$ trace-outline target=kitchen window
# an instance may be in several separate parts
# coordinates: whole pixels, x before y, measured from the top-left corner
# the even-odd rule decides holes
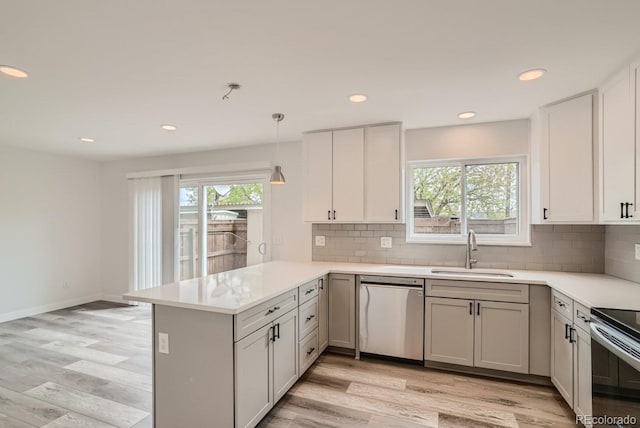
[[[529,229],[527,203],[526,163],[524,158],[471,159],[448,161],[421,161],[409,162],[409,170],[407,188],[409,192],[407,199],[408,203],[407,241],[412,242],[449,244],[466,243],[466,235],[469,230],[474,230],[479,243],[498,245],[529,245]]]

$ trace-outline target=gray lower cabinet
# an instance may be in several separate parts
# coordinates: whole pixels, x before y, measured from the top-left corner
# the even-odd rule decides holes
[[[573,404],[573,346],[569,339],[569,329],[572,325],[571,321],[553,309],[551,317],[551,379],[558,391],[571,407]]]
[[[587,416],[592,414],[592,376],[591,369],[592,365],[591,340],[589,325],[590,310],[581,304],[554,290],[552,294],[551,327],[551,378],[552,382],[565,400],[578,416]]]
[[[427,297],[425,301],[425,360],[469,366],[473,366],[474,359],[473,354],[474,329],[473,300]]]
[[[328,306],[329,316],[329,346],[351,349],[355,349],[356,339],[356,291],[355,275],[331,274],[329,278],[329,302]]]
[[[329,289],[328,276],[319,278],[318,307],[319,314],[318,319],[318,337],[319,353],[323,352],[327,347],[329,342]]]
[[[298,379],[298,312],[297,308],[279,317],[271,323],[265,326],[235,343],[235,415],[236,427],[254,427]]]
[[[527,304],[432,297],[426,297],[425,302],[425,360],[522,373],[528,373],[529,349],[529,313]]]

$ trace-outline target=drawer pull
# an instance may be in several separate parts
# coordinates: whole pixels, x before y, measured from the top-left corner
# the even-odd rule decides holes
[[[310,288],[312,289],[308,289],[305,293],[305,295],[307,295],[313,293],[315,290],[315,288]]]
[[[315,314],[314,316],[313,314],[306,317],[306,322],[308,322],[314,318],[315,318]]]
[[[307,356],[308,356],[314,352],[315,351],[315,347],[313,347],[307,351]]]
[[[590,319],[588,318],[584,315],[579,312],[578,312],[576,316],[581,320],[586,323],[590,323]]]
[[[271,314],[275,312],[281,308],[279,306],[275,306],[274,308],[268,310],[267,313],[267,314]]]
[[[556,303],[559,307],[564,308],[567,306],[565,303],[559,300],[556,300]]]

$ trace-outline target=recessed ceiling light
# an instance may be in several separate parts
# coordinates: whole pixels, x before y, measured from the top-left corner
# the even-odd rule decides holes
[[[82,138],[79,138],[81,142],[89,143],[93,143],[95,140],[92,138],[84,137],[80,137]]]
[[[29,74],[24,71],[17,68],[5,65],[0,65],[0,72],[6,75],[17,78],[27,78]]]
[[[353,94],[349,96],[349,101],[353,102],[354,103],[361,103],[366,101],[367,100],[367,96],[364,94]]]
[[[525,71],[519,74],[519,80],[524,81],[528,81],[537,79],[541,77],[546,71],[547,70],[541,68],[539,69],[534,69]]]
[[[457,115],[461,119],[468,119],[473,118],[476,114],[476,113],[472,111],[467,111],[469,112],[463,112]]]
[[[177,127],[173,125],[168,124],[164,124],[160,126],[162,127],[161,128],[167,131],[173,131],[177,130]]]

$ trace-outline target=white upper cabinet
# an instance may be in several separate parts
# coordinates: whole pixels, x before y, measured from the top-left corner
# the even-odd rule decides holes
[[[305,221],[318,222],[330,220],[332,205],[332,191],[333,133],[329,131],[326,132],[304,134],[303,149],[304,182],[303,201],[303,216]]]
[[[333,220],[343,222],[360,222],[364,220],[364,128],[333,131],[333,206],[331,216]]]
[[[534,192],[533,217],[535,223],[561,223],[565,222],[576,223],[590,223],[594,221],[593,150],[593,130],[594,98],[593,94],[587,94],[540,109],[539,142],[534,141],[534,150],[539,150],[534,155],[539,157],[538,171],[534,171],[539,177],[539,185],[538,192]]]
[[[601,176],[600,185],[600,217],[603,222],[626,222],[635,220],[636,202],[636,155],[635,151],[636,143],[634,136],[634,108],[635,68],[626,67],[623,71],[617,74],[600,89],[600,172]]]
[[[340,222],[344,223],[365,222],[402,222],[401,124],[376,126],[309,133],[303,135],[304,200],[303,220],[309,222]]]
[[[365,160],[365,217],[368,222],[402,222],[402,205],[401,172],[401,128],[399,123],[390,125],[366,127]]]

